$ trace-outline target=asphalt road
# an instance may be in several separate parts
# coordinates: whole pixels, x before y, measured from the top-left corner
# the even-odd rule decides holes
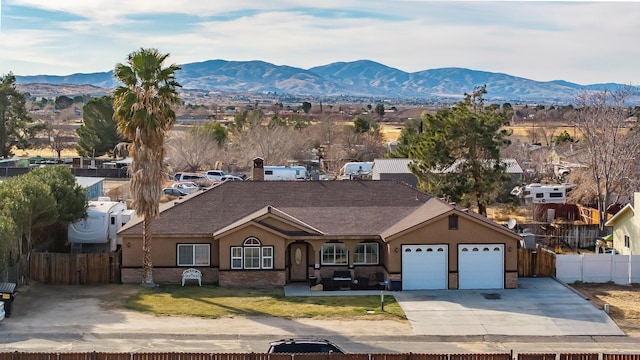
[[[105,286],[49,286],[34,284],[21,288],[15,300],[11,317],[0,323],[0,350],[27,352],[191,352],[265,352],[270,341],[294,336],[313,335],[332,340],[349,352],[364,353],[479,353],[488,352],[541,353],[593,352],[602,353],[640,353],[640,339],[623,336],[540,336],[478,335],[416,335],[410,323],[394,321],[290,320],[266,317],[211,319],[153,316],[116,308],[113,303],[136,290],[136,286],[111,285]]]

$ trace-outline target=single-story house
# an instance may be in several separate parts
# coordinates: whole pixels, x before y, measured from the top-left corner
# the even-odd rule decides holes
[[[474,213],[447,203],[403,183],[382,181],[260,181],[226,182],[170,203],[151,224],[152,240],[152,257],[154,280],[159,283],[180,283],[183,270],[194,267],[202,271],[202,282],[221,286],[277,286],[314,279],[328,285],[337,273],[354,283],[376,279],[392,289],[496,289],[517,287],[517,245],[520,237],[505,227]],[[123,283],[139,283],[142,278],[142,219],[133,219],[118,232],[122,248],[121,278]]]
[[[385,158],[381,159],[373,159],[372,180],[395,180],[400,181],[415,187],[417,186],[418,180],[417,176],[410,171],[409,164],[414,160],[406,158]],[[506,172],[510,177],[510,181],[505,185],[505,189],[511,190],[514,186],[518,186],[522,184],[524,171],[515,158],[506,158],[501,160],[506,166]],[[451,166],[441,172],[448,173],[455,172],[462,162],[458,160]]]
[[[613,228],[613,248],[618,251],[618,253],[626,255],[630,253],[635,254],[640,254],[640,214],[636,214],[635,211],[634,206],[640,204],[640,192],[635,192],[633,198],[633,204],[627,204],[604,224]]]

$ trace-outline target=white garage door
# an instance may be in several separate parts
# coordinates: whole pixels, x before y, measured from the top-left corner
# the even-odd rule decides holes
[[[458,245],[459,289],[500,289],[504,288],[504,244],[484,244],[462,245]]]
[[[442,245],[402,245],[402,290],[447,289],[448,275],[448,268],[447,264],[448,252],[448,245],[440,244]]]

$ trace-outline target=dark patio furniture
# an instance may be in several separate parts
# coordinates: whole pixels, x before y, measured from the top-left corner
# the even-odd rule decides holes
[[[350,289],[351,285],[352,279],[350,271],[337,270],[335,271],[334,271],[332,279],[335,285],[338,289]]]

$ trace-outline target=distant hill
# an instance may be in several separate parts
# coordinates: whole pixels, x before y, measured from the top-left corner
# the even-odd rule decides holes
[[[458,68],[444,68],[427,70],[410,73],[368,60],[333,63],[308,69],[276,65],[262,61],[240,61],[210,60],[202,62],[184,64],[176,76],[184,89],[194,89],[207,91],[269,93],[315,96],[339,96],[372,97],[384,99],[417,99],[458,98],[473,91],[476,86],[487,85],[487,99],[510,101],[537,102],[570,102],[579,91],[613,89],[623,85],[614,83],[581,85],[560,80],[541,82],[505,74]],[[40,75],[34,76],[16,76],[18,84],[44,84],[61,85],[65,84],[86,85],[107,89],[118,86],[110,71],[87,74],[73,74],[65,76]]]

